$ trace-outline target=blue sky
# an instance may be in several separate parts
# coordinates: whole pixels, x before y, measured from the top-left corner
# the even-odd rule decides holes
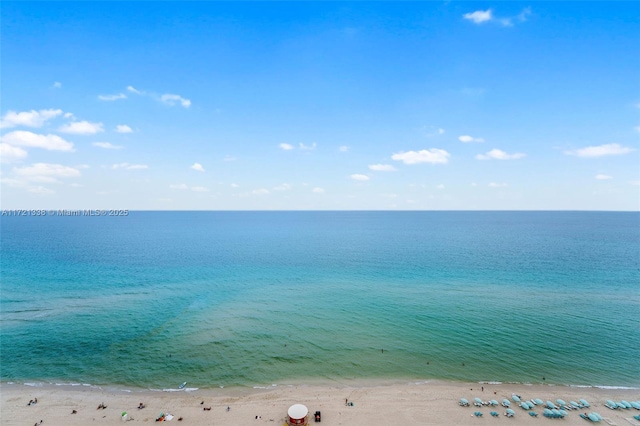
[[[1,12],[1,208],[252,209],[499,209],[640,210],[640,2],[447,2],[280,2],[233,3],[211,2],[3,2]]]

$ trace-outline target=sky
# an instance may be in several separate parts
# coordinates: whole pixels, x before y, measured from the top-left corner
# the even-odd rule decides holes
[[[0,13],[0,107],[1,209],[260,210],[640,210],[640,2],[579,2],[251,2],[2,2]]]

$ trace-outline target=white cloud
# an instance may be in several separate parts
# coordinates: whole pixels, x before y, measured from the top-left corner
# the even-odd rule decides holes
[[[292,185],[291,185],[287,183],[284,183],[280,185],[273,188],[273,190],[278,191],[286,191],[292,189]]]
[[[256,195],[266,195],[270,194],[270,191],[268,189],[260,188],[262,189],[258,189],[251,191],[251,194]]]
[[[339,147],[339,152],[345,152],[349,151],[350,147],[345,145]]]
[[[178,95],[174,94],[163,94],[160,98],[161,102],[162,102],[168,105],[173,106],[177,104],[178,102],[182,107],[186,108],[189,108],[191,104],[191,101]]]
[[[62,87],[62,83],[57,81],[53,83],[53,87],[56,88],[60,88]]]
[[[300,150],[315,150],[315,149],[317,145],[315,142],[310,145],[306,145],[302,143],[299,143]]]
[[[56,192],[52,190],[41,186],[31,186],[33,187],[28,187],[27,190],[28,191],[35,194],[48,195],[53,194]]]
[[[191,166],[189,167],[192,169],[201,172],[205,172],[205,170],[201,164],[196,162]]]
[[[104,131],[102,123],[91,123],[87,121],[80,121],[67,124],[59,128],[60,132],[72,134],[95,134]]]
[[[463,135],[458,137],[459,141],[463,142],[464,143],[480,143],[484,142],[484,139],[482,138],[475,138],[469,135]]]
[[[357,181],[366,181],[370,180],[370,177],[366,175],[362,174],[353,174],[349,176],[351,177],[350,178]]]
[[[81,174],[78,169],[57,164],[37,163],[30,166],[13,169],[14,174],[30,181],[43,182],[57,182],[56,178],[68,178],[79,177]]]
[[[565,151],[565,154],[588,158],[592,158],[610,155],[621,155],[629,153],[635,150],[635,149],[622,146],[614,143],[615,144],[606,144],[598,146],[591,146],[579,149],[572,151]]]
[[[172,189],[187,190],[188,188],[189,187],[185,184],[173,184],[169,185],[169,188]]]
[[[608,180],[613,178],[612,176],[604,174],[597,174],[595,177],[596,180]]]
[[[132,128],[127,125],[117,125],[116,128],[116,132],[121,133],[131,133],[133,132]]]
[[[441,164],[447,164],[450,154],[446,151],[441,149],[431,148],[433,149],[426,150],[402,152],[393,154],[391,158],[394,160],[401,161],[405,164],[418,164],[422,163]]]
[[[374,164],[368,166],[369,169],[375,171],[394,171],[398,170],[392,165],[380,164]]]
[[[321,194],[325,193],[325,189],[318,187],[316,187],[312,189],[312,192],[315,193]]]
[[[529,7],[523,9],[521,13],[515,16],[511,17],[500,18],[493,15],[493,12],[490,8],[485,11],[479,10],[471,13],[467,13],[463,15],[463,19],[469,20],[477,24],[481,24],[487,22],[497,22],[504,26],[510,27],[513,26],[513,21],[516,20],[520,22],[525,22],[532,13]]]
[[[470,20],[477,24],[480,24],[484,22],[490,21],[492,18],[492,10],[488,8],[485,12],[480,10],[470,13],[463,14],[464,19]]]
[[[33,127],[39,128],[43,126],[45,122],[54,118],[62,114],[63,110],[58,109],[37,110],[21,112],[8,111],[2,119],[0,119],[0,128],[8,128],[20,126]]]
[[[6,143],[0,143],[0,162],[7,163],[17,161],[27,157],[27,151],[17,147],[12,146]]]
[[[130,92],[140,95],[144,94],[145,93],[136,89],[132,86],[127,86],[127,90]]]
[[[484,154],[480,154],[476,155],[476,159],[481,160],[489,160],[493,159],[500,160],[511,160],[523,158],[527,155],[523,153],[519,153],[509,154],[501,150],[497,149],[493,149]]]
[[[488,184],[489,187],[494,188],[501,188],[506,187],[509,185],[506,183],[498,183],[492,182]]]
[[[233,183],[229,185],[233,188],[239,188],[237,187],[241,186],[235,183]]]
[[[438,128],[434,126],[425,126],[421,128],[421,132],[423,136],[429,138],[439,136],[445,133],[445,130],[442,128]]]
[[[108,95],[98,95],[98,99],[104,101],[113,101],[121,99],[125,99],[128,97],[123,93],[118,93],[120,94]]]
[[[279,146],[282,149],[286,151],[291,150],[295,149],[294,148],[293,146],[287,143],[280,143]]]
[[[193,186],[195,187],[191,187],[190,189],[195,192],[208,192],[209,190],[208,188],[201,186]]]
[[[435,187],[439,190],[443,190],[445,187],[445,185],[444,184],[440,184]]]
[[[108,142],[95,142],[91,145],[98,147],[106,149],[118,150],[123,148],[123,146],[114,145]]]
[[[114,164],[110,167],[115,170],[119,169],[128,170],[135,170],[148,169],[148,165],[136,164],[131,164],[124,162],[125,163]]]
[[[51,134],[45,135],[35,133],[27,131],[13,131],[1,137],[2,142],[15,146],[42,148],[48,150],[69,151],[73,151],[73,144],[56,135]]]
[[[523,10],[518,16],[517,14],[517,19],[522,22],[528,21],[527,20],[529,15],[530,16],[532,14],[531,9],[532,8],[528,7],[524,9]]]

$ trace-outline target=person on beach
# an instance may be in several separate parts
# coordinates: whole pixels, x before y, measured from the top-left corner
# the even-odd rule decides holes
[[[146,407],[141,401],[138,407],[136,408],[141,409],[142,409]]]

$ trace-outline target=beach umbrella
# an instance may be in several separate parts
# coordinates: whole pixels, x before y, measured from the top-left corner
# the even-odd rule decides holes
[[[625,407],[626,408],[632,408],[631,404],[628,402],[624,400],[621,400],[621,402]]]
[[[513,409],[508,408],[507,410],[506,408],[506,413],[510,414],[511,415],[515,415],[515,411],[511,410]]]
[[[615,402],[611,400],[607,400],[606,402],[610,407],[615,409],[617,407],[617,403],[615,403]]]
[[[469,403],[467,399],[463,398],[461,398],[459,402],[462,405],[468,405]]]
[[[556,408],[555,404],[550,401],[546,401],[546,406],[551,409],[556,409],[557,407]]]
[[[520,398],[516,395],[512,395],[512,398],[514,402],[520,402]]]
[[[527,402],[521,402],[520,405],[521,408],[528,411],[529,407]]]
[[[483,402],[480,398],[476,397],[477,398],[474,398],[475,403],[482,404]]]
[[[580,399],[579,402],[586,407],[590,407],[590,404],[584,399]]]
[[[591,414],[592,414],[600,420],[603,420],[602,416],[600,414],[596,412],[592,412]]]
[[[535,404],[538,405],[542,405],[543,403],[544,402],[540,399],[534,399]]]
[[[565,401],[561,399],[557,399],[556,403],[562,406],[565,406],[566,404],[566,402]]]
[[[595,422],[599,422],[600,420],[600,418],[599,417],[594,415],[594,413],[590,413],[586,416],[592,421]]]
[[[558,418],[563,417],[559,410],[557,409],[553,409],[551,410],[554,415],[554,416]]]
[[[496,406],[500,404],[494,399],[493,398],[490,402],[490,403],[492,406]]]
[[[507,399],[503,399],[503,402],[502,400],[503,405],[508,406],[506,407],[510,406],[510,401]]]
[[[553,415],[553,414],[550,409],[545,408],[543,411],[543,415],[546,417],[552,417]]]
[[[563,417],[567,416],[568,414],[568,412],[564,410],[560,409],[561,410],[558,410],[562,416]]]
[[[638,409],[640,410],[640,402],[635,402],[635,401],[630,403],[633,408]]]
[[[580,408],[580,404],[578,404],[578,403],[574,401],[570,401],[570,403],[573,407],[578,408]]]

